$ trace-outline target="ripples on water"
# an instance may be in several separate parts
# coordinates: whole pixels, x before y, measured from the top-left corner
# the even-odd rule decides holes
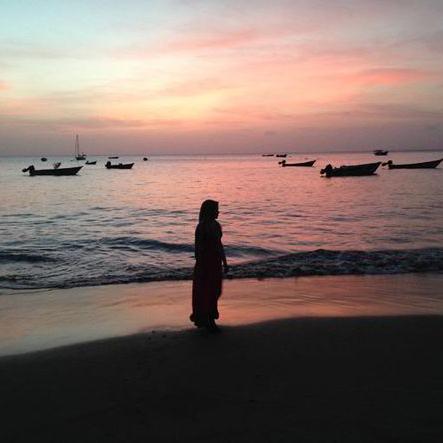
[[[32,163],[44,165],[35,159],[3,158],[0,162],[0,288],[64,287],[138,281],[182,279],[190,277],[193,264],[193,235],[201,201],[209,197],[220,201],[220,215],[228,257],[233,265],[232,277],[263,277],[295,275],[443,271],[443,170],[380,170],[376,177],[320,178],[319,171],[326,163],[347,164],[377,161],[371,154],[294,155],[291,159],[318,158],[315,168],[278,168],[276,158],[263,158],[259,156],[153,157],[147,163],[138,158],[120,159],[137,162],[131,171],[109,171],[104,168],[105,158],[98,157],[97,166],[85,166],[77,177],[28,177],[19,171]],[[396,162],[410,162],[443,157],[441,152],[395,153],[390,157]],[[66,157],[62,163],[73,165]]]

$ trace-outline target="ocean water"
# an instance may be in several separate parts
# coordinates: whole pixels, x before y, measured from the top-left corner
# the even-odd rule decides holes
[[[227,256],[232,266],[230,278],[349,274],[372,274],[443,271],[443,167],[431,170],[388,170],[380,167],[377,175],[369,177],[320,178],[320,169],[328,163],[335,165],[365,163],[390,159],[398,163],[432,160],[443,157],[441,152],[395,152],[387,157],[375,157],[370,153],[292,154],[287,161],[318,160],[313,168],[279,168],[276,158],[257,155],[183,156],[153,156],[145,163],[141,157],[121,157],[118,161],[135,162],[133,170],[105,170],[106,157],[89,156],[97,165],[85,165],[76,177],[30,177],[20,171],[33,163],[37,168],[49,167],[53,161],[62,161],[62,166],[77,164],[68,157],[51,158],[44,164],[37,158],[0,158],[0,290],[8,292],[20,289],[55,288],[149,281],[188,279],[192,276],[194,231],[201,202],[208,198],[218,200]]]

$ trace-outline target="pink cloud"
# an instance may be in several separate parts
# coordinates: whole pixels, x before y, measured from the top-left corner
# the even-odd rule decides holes
[[[147,56],[182,53],[187,53],[204,50],[218,50],[236,47],[253,42],[261,36],[255,31],[248,29],[229,32],[219,32],[207,33],[199,32],[187,32],[183,35],[167,40],[160,44],[155,43],[151,44],[127,47],[113,51],[116,56],[120,57],[125,56],[129,57],[142,58]]]
[[[358,103],[349,109],[349,116],[360,117],[364,118],[367,117],[373,117],[377,119],[384,120],[398,119],[399,120],[426,120],[431,121],[443,119],[443,110],[433,110],[425,109],[413,104],[399,104],[385,103],[381,104],[367,103]]]
[[[236,31],[216,33],[196,34],[184,39],[177,40],[168,44],[168,48],[174,52],[177,51],[192,51],[204,49],[223,49],[236,47],[253,42],[262,37],[262,35],[256,31],[251,29],[245,29]]]
[[[175,82],[151,94],[154,96],[162,96],[191,97],[197,95],[213,92],[227,91],[234,88],[234,85],[229,83],[227,80],[219,79],[215,77],[209,78],[193,79],[186,81]]]
[[[9,89],[9,85],[5,82],[4,81],[0,81],[0,91],[4,91]]]
[[[402,85],[416,82],[433,77],[433,73],[427,71],[415,69],[399,68],[377,68],[373,69],[370,69],[346,76],[345,75],[343,80],[359,84],[376,85],[385,85],[389,86]]]
[[[192,26],[192,31],[186,29],[169,37],[164,36],[161,43],[156,42],[128,47],[123,47],[113,51],[113,54],[119,57],[130,57],[141,58],[154,55],[187,54],[206,52],[212,56],[214,52],[226,50],[232,50],[247,47],[259,47],[262,49],[271,45],[286,37],[293,36],[295,32],[291,29],[268,25],[269,26],[258,27],[246,26],[242,28],[234,29],[210,29]],[[296,34],[304,31],[300,30]]]

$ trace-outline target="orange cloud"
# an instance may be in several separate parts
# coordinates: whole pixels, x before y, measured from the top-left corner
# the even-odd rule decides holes
[[[184,39],[177,40],[169,44],[168,43],[168,48],[174,52],[177,51],[191,51],[205,49],[223,49],[235,47],[255,41],[263,35],[255,31],[246,29],[237,31],[209,34],[195,35]]]
[[[35,117],[2,117],[0,123],[0,127],[12,128],[22,130],[28,130],[41,132],[50,131],[71,132],[80,130],[85,131],[115,131],[119,132],[124,131],[128,131],[132,132],[142,130],[162,130],[169,131],[172,126],[176,130],[183,126],[183,122],[177,119],[170,118],[142,119],[118,118],[111,118],[98,116],[94,116],[82,118],[58,118],[56,117],[44,118],[37,116]]]

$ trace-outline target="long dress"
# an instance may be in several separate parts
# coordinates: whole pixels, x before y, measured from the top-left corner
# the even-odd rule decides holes
[[[200,222],[197,226],[195,233],[195,255],[196,261],[193,278],[192,297],[192,312],[190,319],[198,326],[206,326],[210,320],[219,319],[218,306],[218,300],[222,292],[222,243],[221,245],[222,232],[220,224],[214,220]]]

